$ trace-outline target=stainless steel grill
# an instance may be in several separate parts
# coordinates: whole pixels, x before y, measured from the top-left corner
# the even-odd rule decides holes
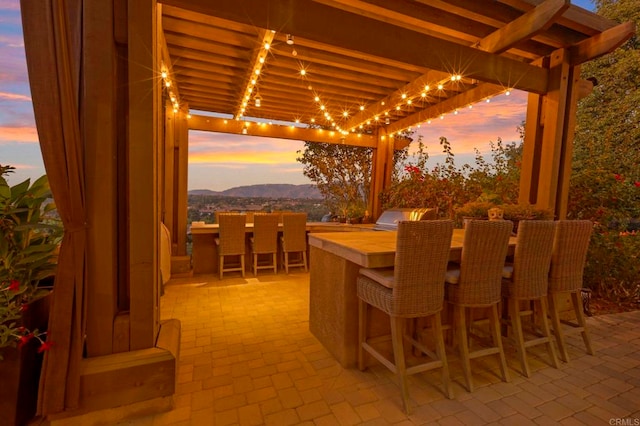
[[[414,221],[423,220],[429,218],[436,219],[437,209],[433,208],[397,208],[393,209],[385,210],[378,219],[373,229],[377,230],[396,231],[400,221]]]

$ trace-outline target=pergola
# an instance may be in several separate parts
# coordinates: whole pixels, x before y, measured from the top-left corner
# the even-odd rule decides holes
[[[40,395],[40,411],[51,420],[119,406],[164,410],[175,387],[180,330],[178,321],[159,323],[159,223],[164,222],[171,231],[173,255],[185,255],[188,130],[201,130],[373,147],[372,212],[379,213],[378,193],[390,183],[393,151],[406,143],[397,134],[428,120],[515,88],[529,92],[520,200],[555,210],[558,217],[565,218],[577,100],[591,92],[592,82],[580,77],[580,65],[615,49],[635,33],[633,23],[615,23],[561,0],[393,0],[134,0],[81,0],[32,2],[23,0],[21,6],[33,102],[45,166],[66,231],[60,257],[50,327],[55,346],[46,359]]]

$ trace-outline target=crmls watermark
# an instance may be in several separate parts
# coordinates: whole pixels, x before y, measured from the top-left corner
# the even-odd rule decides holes
[[[616,426],[640,426],[640,418],[611,418],[609,421],[609,425]]]

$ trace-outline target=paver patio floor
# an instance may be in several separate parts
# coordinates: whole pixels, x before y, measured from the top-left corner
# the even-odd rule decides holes
[[[222,282],[212,276],[170,281],[161,300],[161,317],[181,320],[182,332],[177,388],[173,410],[126,423],[140,425],[293,425],[418,424],[463,425],[497,424],[514,425],[539,424],[587,425],[640,424],[640,311],[587,318],[596,356],[586,355],[579,334],[569,337],[571,362],[556,369],[548,365],[544,347],[533,348],[529,358],[533,377],[526,378],[519,374],[519,365],[512,345],[506,344],[512,382],[504,384],[497,375],[497,363],[490,357],[472,361],[476,390],[469,394],[462,386],[462,370],[453,352],[450,357],[456,399],[447,400],[440,390],[439,370],[410,377],[413,412],[408,416],[403,413],[399,389],[392,374],[378,363],[365,371],[342,368],[308,330],[309,274],[299,273],[285,274],[225,278]]]

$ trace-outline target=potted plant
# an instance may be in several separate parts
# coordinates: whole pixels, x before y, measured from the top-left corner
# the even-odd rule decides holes
[[[554,216],[552,211],[548,209],[538,208],[533,205],[524,203],[518,204],[508,204],[500,205],[500,207],[503,211],[503,218],[506,220],[511,220],[514,225],[514,233],[517,233],[519,221],[524,220],[552,220]]]
[[[0,388],[0,410],[3,414],[3,419],[18,424],[25,422],[34,415],[41,359],[41,353],[54,344],[46,339],[46,328],[48,316],[48,299],[51,289],[43,288],[42,282],[51,279],[55,273],[57,252],[62,233],[62,229],[50,214],[55,210],[46,175],[31,183],[30,179],[10,187],[4,177],[15,168],[0,165],[0,376],[3,384]]]
[[[465,220],[474,219],[488,219],[488,210],[495,207],[493,203],[482,201],[472,201],[465,204],[455,210],[456,223],[464,225]]]

